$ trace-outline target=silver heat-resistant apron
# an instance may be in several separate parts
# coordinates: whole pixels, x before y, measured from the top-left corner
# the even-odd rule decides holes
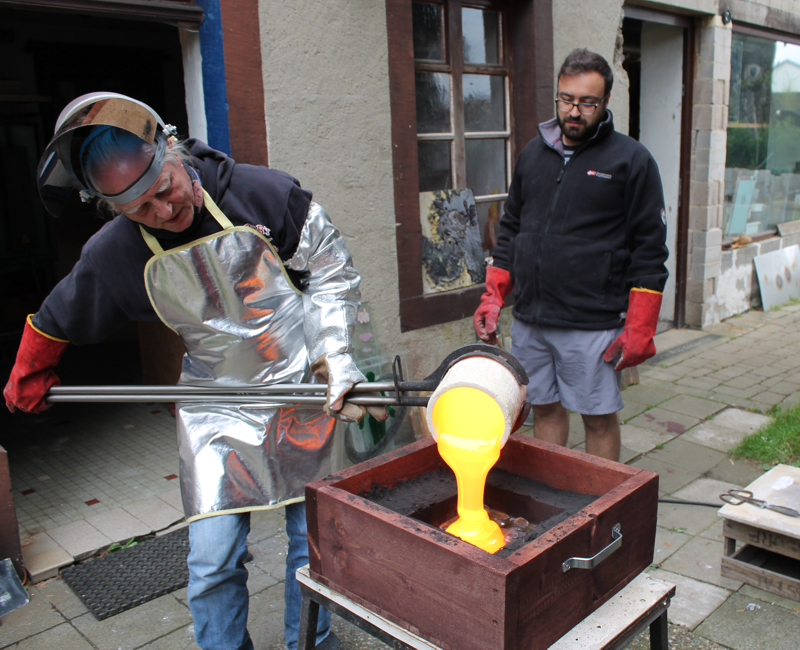
[[[157,316],[181,337],[186,350],[179,384],[222,387],[310,381],[303,325],[304,317],[302,297],[288,279],[283,265],[266,237],[249,226],[234,227],[204,190],[204,204],[224,230],[165,252],[155,238],[141,228],[145,241],[155,254],[145,267],[145,285]],[[334,436],[335,420],[316,410],[213,403],[178,403],[176,409],[181,488],[184,511],[189,522],[204,516],[269,508],[304,499],[304,485],[341,468],[341,436]]]

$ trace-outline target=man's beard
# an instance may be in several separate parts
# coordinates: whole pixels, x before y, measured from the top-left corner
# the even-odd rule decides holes
[[[592,124],[588,124],[583,115],[576,121],[571,117],[562,117],[562,115],[557,115],[557,121],[562,132],[568,139],[578,142],[583,142],[593,137],[597,131],[604,118],[605,109],[603,115]]]

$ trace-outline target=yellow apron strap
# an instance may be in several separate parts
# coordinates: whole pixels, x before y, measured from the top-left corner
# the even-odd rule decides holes
[[[232,223],[221,211],[207,192],[203,188],[204,202],[205,206],[223,229],[224,230],[230,229],[234,227]],[[163,253],[163,249],[155,237],[149,233],[140,225],[140,230],[145,241],[148,246],[155,255]]]

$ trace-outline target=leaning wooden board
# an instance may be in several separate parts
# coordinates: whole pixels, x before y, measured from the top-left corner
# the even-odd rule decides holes
[[[591,504],[506,558],[490,555],[426,523],[401,515],[358,496],[376,486],[390,487],[404,480],[444,466],[433,440],[426,439],[308,485],[306,489],[311,577],[440,647],[462,650],[540,650],[548,647],[627,584],[653,561],[659,479],[656,474],[514,434],[505,446],[497,466],[510,473],[531,478],[561,490],[570,490],[599,497]],[[592,557],[613,542],[612,528],[619,523],[623,537],[621,547],[592,569],[562,570],[565,559]]]

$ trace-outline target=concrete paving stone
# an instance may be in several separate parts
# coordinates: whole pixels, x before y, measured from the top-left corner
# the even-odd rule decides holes
[[[690,429],[680,437],[682,439],[709,448],[722,452],[727,452],[737,446],[746,436],[750,435],[746,430],[736,429],[722,425],[715,420],[708,420]]]
[[[248,536],[248,542],[253,541],[259,541],[267,537],[285,532],[285,510],[282,508],[272,508],[274,509],[259,510],[251,512],[250,533]]]
[[[725,396],[729,395],[735,397],[746,398],[750,398],[762,391],[758,385],[743,389],[733,387],[725,384],[721,384],[713,390],[716,393]],[[724,401],[728,401],[726,397]]]
[[[720,543],[722,545],[724,541],[723,526],[723,521],[721,518],[711,526],[699,534],[700,537]]]
[[[790,409],[800,403],[800,391],[793,393],[789,395],[780,402],[779,406],[784,409]]]
[[[181,497],[181,493],[179,485],[160,492],[156,493],[156,497],[166,502],[174,508],[183,512],[183,506]],[[178,479],[174,479],[176,482]]]
[[[689,629],[693,629],[725,602],[731,594],[728,590],[689,578],[683,575],[661,569],[647,571],[651,577],[676,585],[676,595],[672,598],[668,611],[668,620]]]
[[[673,397],[680,392],[675,386],[661,382],[654,382],[658,385],[647,385],[642,382],[639,384],[630,386],[622,392],[623,401],[630,400],[641,404],[652,405],[656,405]]]
[[[629,424],[622,424],[620,429],[622,445],[639,454],[647,453],[658,445],[666,443],[673,438],[671,435],[639,427]]]
[[[65,619],[57,612],[43,596],[34,589],[29,594],[29,603],[3,616],[0,631],[0,647],[5,647],[38,634],[44,631],[65,623]]]
[[[758,431],[761,427],[770,422],[771,418],[763,415],[754,413],[741,409],[729,408],[715,415],[713,420],[716,424],[738,430],[743,430],[749,434]]]
[[[693,388],[700,388],[704,390],[711,390],[720,384],[719,380],[708,377],[685,377],[675,382],[675,383],[679,388],[683,386],[689,386]]]
[[[683,372],[673,371],[668,368],[657,366],[647,368],[646,373],[649,377],[665,381],[670,383],[684,376]],[[645,371],[640,370],[640,375],[645,373]]]
[[[640,456],[641,452],[629,449],[625,445],[621,445],[618,462],[625,464],[629,463],[632,460]]]
[[[748,369],[737,367],[739,366],[728,366],[719,370],[714,373],[715,378],[720,378],[724,380],[732,379],[746,374],[750,371]]]
[[[691,539],[693,536],[658,525],[656,529],[653,564],[659,565]]]
[[[735,458],[729,458],[722,461],[717,465],[705,474],[706,477],[743,487],[747,486],[762,475],[764,471],[761,467],[761,462],[747,459]]]
[[[21,541],[21,548],[25,567],[31,575],[32,582],[35,583],[56,576],[61,568],[73,563],[73,556],[64,549],[46,533],[37,533]]]
[[[731,407],[735,407],[744,410],[752,409],[757,404],[748,398],[721,393],[713,393],[711,398],[722,402],[723,401]]]
[[[140,650],[200,650],[200,647],[195,643],[193,626],[191,624],[173,631],[169,634],[141,647]]]
[[[283,620],[284,606],[284,592],[283,583],[279,583],[274,586],[251,596],[248,618],[248,628],[254,643],[255,647],[270,650],[284,650]]]
[[[723,545],[716,541],[698,537],[694,537],[663,563],[661,568],[698,580],[731,590],[737,590],[744,583],[721,576],[720,570]]]
[[[634,401],[632,400],[624,399],[624,406],[622,410],[617,413],[621,423],[624,422],[640,414],[646,410],[648,406]]]
[[[660,404],[659,408],[697,418],[701,420],[726,408],[725,404],[706,399],[703,399],[688,395],[680,395]]]
[[[746,389],[759,384],[765,379],[763,377],[755,376],[750,372],[725,381],[724,385],[735,388],[742,389]]]
[[[671,496],[681,500],[718,504],[721,508],[723,504],[718,495],[724,493],[731,489],[736,489],[743,486],[702,476],[688,485],[672,494]],[[703,506],[716,518],[717,511],[709,507]]]
[[[658,525],[668,530],[688,535],[695,536],[712,526],[717,520],[716,510],[703,506],[686,505],[658,502]],[[672,494],[661,498],[672,499]]]
[[[286,568],[285,565],[288,540],[285,534],[272,536],[254,544],[248,544],[248,549],[254,558],[252,564],[257,567],[277,581],[284,581]]]
[[[150,497],[150,498],[138,500],[125,505],[123,509],[154,531],[165,529],[184,519],[183,511],[175,508],[157,497]]]
[[[761,376],[767,378],[782,374],[787,370],[776,364],[777,359],[770,361],[762,357],[761,360],[766,364],[755,368],[751,371],[753,375]]]
[[[70,620],[86,613],[89,611],[78,597],[66,583],[62,578],[55,578],[50,580],[45,581],[34,587],[65,619]]]
[[[56,648],[59,650],[93,650],[93,646],[84,639],[77,630],[68,623],[64,622],[62,624],[21,641],[19,644],[14,646],[14,650],[52,650]]]
[[[683,433],[688,429],[700,422],[699,418],[689,416],[665,410],[659,407],[655,407],[628,421],[627,423],[636,426],[667,434],[671,434],[673,437]]]
[[[692,369],[688,371],[683,375],[686,377],[694,377],[692,378],[703,377],[709,375],[717,369],[713,367],[706,363],[704,366]]]
[[[115,542],[122,542],[133,538],[147,535],[152,532],[150,527],[119,506],[105,513],[86,518],[86,521]]]
[[[170,527],[156,532],[156,537],[159,537],[189,526],[189,522],[183,521]]]
[[[171,595],[167,594],[121,613],[100,621],[96,620],[90,613],[72,620],[72,624],[95,646],[100,650],[132,650],[166,635],[179,628],[184,627],[191,622],[191,616],[188,609]]]
[[[755,395],[752,397],[753,401],[758,402],[770,407],[776,405],[782,401],[786,396],[770,391],[766,391]]]
[[[657,448],[647,454],[650,458],[701,474],[709,470],[726,457],[724,453],[685,440],[681,436],[666,443],[662,449]]]
[[[761,601],[746,595],[737,593],[733,595],[698,626],[696,632],[704,637],[736,650],[797,650],[800,635],[800,615],[784,608],[772,605],[767,601]],[[751,611],[747,608],[750,604],[759,606]]]
[[[737,593],[742,595],[762,601],[800,613],[800,604],[798,601],[783,597],[757,588],[748,584],[744,584]]]
[[[659,494],[670,494],[698,478],[699,474],[661,462],[646,456],[631,463],[631,466],[655,472],[659,474]]]
[[[99,550],[107,547],[114,541],[85,520],[80,520],[51,530],[47,533],[76,560],[81,560],[94,554]]]

